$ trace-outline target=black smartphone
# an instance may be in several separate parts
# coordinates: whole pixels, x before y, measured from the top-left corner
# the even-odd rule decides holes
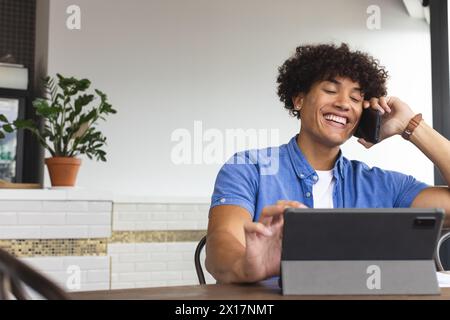
[[[370,107],[363,110],[361,118],[357,129],[353,135],[359,138],[363,138],[367,141],[375,144],[379,142],[380,129],[381,125],[381,112]]]

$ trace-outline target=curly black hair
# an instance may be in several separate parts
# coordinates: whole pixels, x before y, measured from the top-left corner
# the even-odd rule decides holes
[[[277,79],[278,87],[278,95],[291,115],[300,119],[300,112],[294,109],[292,98],[301,93],[307,94],[315,82],[334,78],[338,76],[350,78],[353,82],[358,82],[364,94],[365,100],[369,100],[374,97],[386,96],[386,82],[388,74],[384,67],[379,65],[379,61],[370,56],[366,53],[359,51],[351,51],[346,43],[342,43],[339,47],[332,44],[308,45],[300,46],[296,48],[296,53],[283,64],[279,69],[279,74]]]

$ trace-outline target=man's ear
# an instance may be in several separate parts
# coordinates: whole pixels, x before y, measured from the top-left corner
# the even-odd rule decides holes
[[[302,108],[304,101],[304,95],[305,94],[301,93],[296,96],[292,98],[292,102],[293,102],[294,109],[298,108]]]

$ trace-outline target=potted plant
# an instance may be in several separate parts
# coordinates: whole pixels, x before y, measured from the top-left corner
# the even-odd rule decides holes
[[[48,168],[52,186],[74,186],[81,160],[77,157],[84,154],[90,159],[106,161],[106,153],[102,148],[106,143],[106,139],[96,127],[99,120],[106,120],[105,116],[117,113],[108,102],[106,94],[96,89],[95,93],[101,99],[95,106],[89,107],[96,98],[93,94],[85,93],[92,83],[87,79],[77,79],[73,77],[67,78],[57,73],[57,81],[49,76],[45,80],[46,97],[34,99],[33,104],[37,115],[44,119],[42,130],[37,122],[30,120],[15,120],[10,124],[5,117],[0,118],[4,123],[2,127],[7,133],[15,129],[23,129],[31,131],[37,138],[41,145],[50,153],[51,157],[44,160]]]

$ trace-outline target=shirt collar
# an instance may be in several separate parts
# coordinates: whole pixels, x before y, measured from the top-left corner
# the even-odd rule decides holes
[[[307,178],[312,175],[316,174],[315,169],[311,167],[297,143],[298,134],[292,138],[288,144],[288,152],[296,174],[298,178],[302,179]],[[342,150],[340,150],[339,154],[334,166],[333,171],[333,175],[335,178],[339,178],[339,174],[342,179],[344,175],[344,158],[342,154]]]

